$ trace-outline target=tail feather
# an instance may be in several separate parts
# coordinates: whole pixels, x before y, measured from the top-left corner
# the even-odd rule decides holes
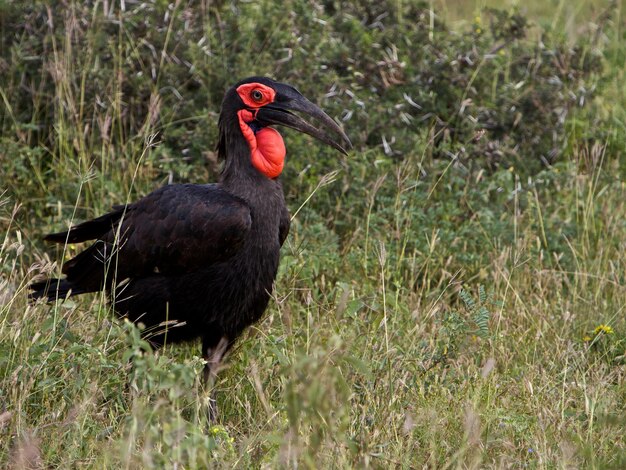
[[[105,269],[107,260],[107,253],[113,253],[113,248],[105,241],[107,233],[112,230],[119,221],[127,208],[126,206],[114,206],[113,211],[92,220],[87,221],[72,227],[67,231],[50,234],[43,238],[48,241],[59,243],[77,243],[97,239],[97,241],[63,265],[62,272],[67,275],[66,279],[53,278],[33,283],[29,286],[31,291],[29,297],[31,301],[41,298],[50,301],[67,297],[100,290],[104,287],[106,275]]]
[[[32,283],[29,287],[31,291],[28,298],[32,301],[42,298],[49,302],[58,299],[64,299],[70,296],[77,295],[85,292],[65,279],[52,278],[41,281]]]
[[[123,214],[126,206],[115,206],[113,211],[96,218],[72,227],[67,231],[59,232],[46,235],[43,240],[59,243],[78,243],[99,238],[114,227]]]
[[[63,274],[69,275],[75,279],[85,276],[92,272],[97,272],[102,270],[102,256],[99,262],[96,256],[97,250],[100,245],[105,246],[105,242],[96,242],[63,264],[62,270]]]

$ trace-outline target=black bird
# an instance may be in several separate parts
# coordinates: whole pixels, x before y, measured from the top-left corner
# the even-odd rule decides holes
[[[63,265],[64,279],[49,279],[31,284],[31,299],[44,298],[50,301],[68,296],[107,290],[117,315],[145,325],[144,335],[154,347],[201,338],[203,357],[207,360],[205,379],[212,377],[223,355],[246,328],[260,319],[268,304],[279,263],[279,251],[289,231],[290,221],[279,176],[282,171],[286,152],[282,137],[271,125],[283,125],[308,134],[344,153],[351,147],[348,137],[330,117],[291,86],[262,77],[251,77],[238,83],[226,92],[219,117],[218,155],[225,161],[218,183],[201,185],[177,184],[165,186],[126,206],[114,206],[112,212],[72,227],[67,231],[46,235],[45,240],[62,244],[94,241],[90,246]],[[340,143],[290,111],[301,112],[314,118],[341,138]]]

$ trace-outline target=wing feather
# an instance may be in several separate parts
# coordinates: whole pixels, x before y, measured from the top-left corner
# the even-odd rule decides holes
[[[116,224],[98,236],[96,242],[64,265],[63,270],[70,282],[90,290],[97,290],[110,284],[114,278],[136,277],[156,273],[167,275],[194,271],[229,258],[237,252],[245,241],[252,223],[250,208],[244,201],[230,194],[216,185],[168,185],[127,206],[122,216],[123,206],[115,206]],[[96,229],[104,226],[103,219],[110,223],[111,217],[103,216],[93,221],[81,224],[83,233],[93,234]],[[98,227],[90,229],[89,224],[97,221]]]

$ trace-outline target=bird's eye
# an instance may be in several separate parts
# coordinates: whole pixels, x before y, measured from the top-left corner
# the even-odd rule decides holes
[[[261,91],[257,89],[256,89],[252,91],[251,95],[252,99],[256,102],[261,102],[263,99],[263,95]]]

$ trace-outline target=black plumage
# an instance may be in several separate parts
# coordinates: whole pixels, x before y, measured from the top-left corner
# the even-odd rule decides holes
[[[178,184],[165,186],[126,206],[115,206],[110,213],[73,227],[69,231],[47,235],[46,240],[58,243],[94,242],[62,267],[65,279],[49,279],[31,284],[31,297],[49,300],[106,289],[117,314],[145,324],[144,336],[155,346],[200,338],[208,372],[246,328],[260,318],[267,307],[279,264],[279,251],[288,233],[290,219],[277,171],[282,170],[281,138],[273,131],[263,131],[270,125],[285,125],[309,134],[345,153],[344,148],[325,133],[291,112],[298,111],[310,115],[341,137],[346,147],[350,146],[349,140],[334,121],[290,86],[262,77],[253,77],[237,83],[225,95],[220,115],[218,153],[225,160],[219,183],[203,185]]]

